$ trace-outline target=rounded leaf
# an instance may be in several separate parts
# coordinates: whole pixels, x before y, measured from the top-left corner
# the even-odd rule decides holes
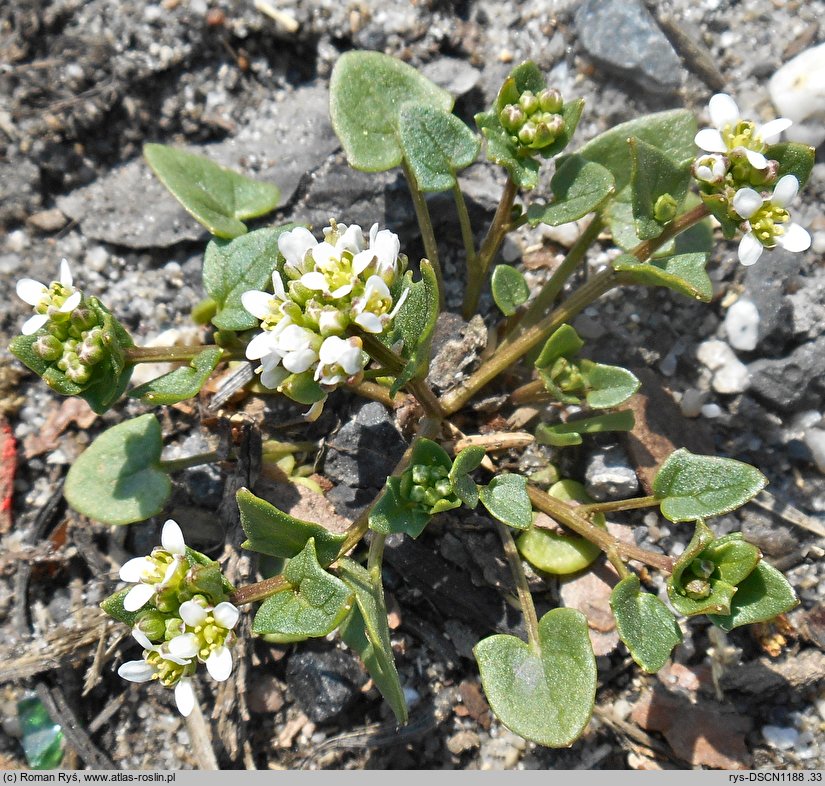
[[[500,264],[494,268],[491,280],[491,290],[494,301],[505,316],[512,316],[519,306],[526,302],[530,294],[530,290],[522,273],[511,265]]]

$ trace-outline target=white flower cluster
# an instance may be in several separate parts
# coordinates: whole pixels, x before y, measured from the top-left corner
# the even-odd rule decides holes
[[[391,290],[406,266],[397,235],[373,225],[366,240],[360,226],[331,223],[324,230],[324,240],[319,242],[306,228],[298,227],[280,235],[279,250],[284,259],[283,276],[276,270],[272,275],[273,292],[249,291],[241,296],[244,308],[261,321],[262,332],[253,338],[246,350],[247,358],[260,361],[261,384],[289,393],[288,379],[305,374],[325,392],[348,380],[357,380],[366,361],[359,338],[344,336],[351,324],[368,333],[379,334],[385,330],[404,302],[407,290],[394,302]]]
[[[34,307],[35,314],[26,321],[22,328],[22,335],[32,335],[47,324],[50,319],[66,320],[74,309],[81,303],[82,293],[74,288],[72,275],[67,260],[63,258],[60,265],[60,281],[54,281],[48,286],[32,279],[27,278],[19,280],[16,287],[17,295],[25,302]]]
[[[186,580],[191,568],[182,532],[176,522],[168,520],[162,529],[161,548],[155,548],[149,556],[135,558],[122,565],[120,579],[135,584],[123,598],[123,608],[130,613],[144,610],[131,634],[143,649],[142,659],[123,663],[118,670],[118,675],[134,683],[157,680],[166,687],[174,687],[176,704],[182,715],[188,716],[194,707],[195,695],[191,678],[196,671],[198,663],[203,663],[215,681],[225,681],[230,676],[233,665],[231,649],[236,637],[233,630],[239,619],[239,610],[227,600],[212,606],[204,595],[196,594],[181,602],[181,595],[187,595]]]
[[[811,242],[810,234],[802,227],[791,221],[787,207],[797,194],[800,183],[794,175],[787,174],[778,179],[779,163],[766,157],[770,147],[793,122],[785,118],[778,118],[761,125],[742,118],[736,102],[727,94],[715,94],[709,102],[709,114],[714,127],[699,130],[694,142],[707,153],[695,159],[693,173],[704,193],[722,196],[731,220],[741,222],[743,234],[738,250],[739,261],[744,265],[753,265],[765,249],[780,246],[789,251],[800,252],[809,249]]]

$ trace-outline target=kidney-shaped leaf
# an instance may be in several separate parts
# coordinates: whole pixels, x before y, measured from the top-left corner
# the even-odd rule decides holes
[[[577,154],[565,158],[552,178],[551,185],[555,200],[548,205],[533,204],[528,208],[527,217],[531,226],[543,223],[554,226],[574,221],[600,208],[605,201],[614,191],[614,179],[610,171],[598,163],[589,161]]]
[[[344,54],[338,59],[332,73],[330,84],[330,113],[333,127],[343,146],[351,166],[362,171],[385,171],[400,164],[403,152],[398,136],[399,114],[404,103],[417,104],[447,111],[452,109],[453,99],[450,94],[433,83],[408,64],[379,52],[367,51],[352,51]]]
[[[146,144],[142,150],[149,165],[159,179],[188,212],[214,235],[224,238],[232,238],[246,233],[247,229],[241,219],[254,218],[268,213],[277,206],[280,196],[279,190],[275,185],[254,180],[216,163],[205,157],[162,144]]]
[[[70,468],[64,485],[64,494],[71,507],[83,515],[106,524],[122,525],[144,520],[159,513],[163,508],[171,492],[171,484],[168,475],[160,467],[162,441],[160,424],[154,415],[147,414],[111,427],[95,439]]]
[[[495,267],[491,279],[491,290],[494,301],[505,316],[510,316],[515,313],[518,307],[528,300],[530,292],[527,283],[522,273],[511,265],[501,264]]]
[[[654,673],[663,667],[675,646],[682,641],[682,634],[676,619],[658,597],[641,591],[639,578],[634,575],[629,575],[618,583],[611,594],[610,603],[616,621],[619,634],[634,660],[645,672]]]
[[[640,382],[631,372],[621,367],[602,364],[583,359],[578,365],[587,387],[586,400],[589,406],[595,409],[604,409],[617,406],[632,396],[640,388]]]
[[[515,636],[495,635],[480,641],[474,649],[484,689],[492,710],[502,723],[516,733],[539,744],[551,747],[567,747],[583,733],[592,713],[597,681],[596,664],[584,615],[573,609],[554,609],[543,616],[539,623],[539,650],[535,651],[527,644]]]
[[[188,366],[178,368],[157,378],[135,388],[129,393],[129,397],[141,399],[144,403],[156,405],[170,405],[196,396],[219,362],[223,353],[222,348],[217,347],[204,350],[194,357]]]
[[[727,513],[743,505],[765,487],[767,480],[764,475],[755,468],[742,462],[722,457],[696,455],[683,448],[671,454],[659,470],[653,482],[653,493],[660,501],[661,513],[672,522],[691,521]]]
[[[508,526],[519,529],[527,529],[532,523],[532,505],[526,490],[527,478],[517,474],[504,474],[496,476],[487,486],[479,486],[478,490],[481,501],[491,515]]]

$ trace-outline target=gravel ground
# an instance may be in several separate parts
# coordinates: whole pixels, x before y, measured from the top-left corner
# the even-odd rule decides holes
[[[600,679],[597,714],[582,739],[569,750],[554,751],[526,743],[492,719],[480,688],[470,647],[493,629],[519,631],[520,622],[504,600],[510,581],[482,516],[443,516],[420,541],[389,544],[386,575],[396,657],[412,709],[411,726],[396,733],[388,710],[352,657],[333,640],[287,648],[250,643],[236,678],[217,694],[206,679],[199,687],[205,720],[179,718],[167,692],[126,685],[114,672],[131,654],[119,626],[106,624],[90,609],[116,587],[117,565],[157,542],[159,521],[118,529],[92,524],[65,507],[59,492],[64,473],[90,440],[106,427],[144,410],[126,401],[99,419],[52,394],[4,352],[0,356],[0,408],[18,444],[11,528],[0,532],[0,654],[0,765],[25,766],[15,703],[29,690],[60,692],[85,735],[70,741],[64,765],[121,767],[328,768],[825,768],[825,619],[824,540],[811,532],[825,517],[825,266],[825,157],[820,146],[813,174],[794,214],[814,238],[806,254],[770,253],[748,270],[737,264],[735,246],[720,242],[711,265],[716,297],[709,307],[661,290],[614,292],[576,319],[595,359],[635,368],[668,439],[753,463],[767,475],[780,513],[755,505],[713,522],[719,533],[741,528],[790,579],[803,603],[779,623],[722,635],[695,618],[683,625],[686,640],[660,675],[641,675],[609,628],[595,631]],[[189,310],[201,297],[202,232],[151,179],[138,156],[145,140],[188,145],[281,185],[284,196],[276,221],[383,223],[398,232],[411,259],[421,254],[411,206],[398,172],[369,176],[349,170],[327,122],[328,76],[339,54],[353,48],[379,49],[420,67],[457,96],[457,112],[467,120],[489,102],[512,65],[532,57],[564,94],[587,99],[576,142],[642,113],[683,106],[702,112],[711,93],[725,88],[755,117],[774,118],[768,81],[784,62],[821,42],[825,2],[677,0],[655,4],[658,25],[637,2],[384,0],[272,2],[273,15],[246,1],[22,0],[0,8],[0,298],[12,305],[0,314],[0,345],[6,346],[26,314],[13,289],[20,277],[51,281],[62,256],[70,260],[79,285],[109,305],[141,344],[168,330],[191,336]],[[403,450],[403,425],[381,407],[337,394],[309,433],[328,442],[322,474],[329,503],[312,502],[327,520],[351,515],[370,498],[391,447]],[[193,545],[221,556],[225,522],[213,514],[238,474],[230,466],[184,472],[167,513],[182,523]],[[565,454],[561,465],[598,491],[613,478],[632,486],[640,460],[633,444],[604,439]],[[501,253],[538,285],[575,236],[575,227],[525,230],[508,239]],[[208,445],[198,406],[173,408],[161,415],[167,442],[190,454]],[[638,543],[678,554],[690,535],[651,514],[626,518]],[[501,178],[495,168],[478,163],[463,176],[478,226],[493,213]],[[559,583],[533,576],[539,607],[604,596],[605,581]],[[463,290],[460,248],[442,231],[449,307],[457,307]],[[266,428],[299,412],[283,403],[244,403],[239,409]],[[371,438],[383,455],[347,463],[348,447]],[[485,332],[475,323],[453,356],[477,350]],[[508,459],[524,471],[548,461],[539,450]],[[634,15],[636,30],[617,37],[613,14]],[[446,576],[460,595],[433,595],[433,578]],[[605,263],[612,252],[607,241],[590,256],[591,270]],[[445,230],[451,211],[437,196],[431,210]],[[270,492],[297,495],[281,484]]]

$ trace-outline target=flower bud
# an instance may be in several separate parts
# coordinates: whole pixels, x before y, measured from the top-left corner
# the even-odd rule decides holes
[[[434,487],[435,491],[440,495],[441,499],[451,493],[452,489],[452,484],[448,479],[444,478],[435,483]]]
[[[72,363],[65,369],[64,373],[67,378],[78,385],[82,385],[88,382],[91,377],[91,373],[88,367],[83,365],[78,360]]]
[[[55,361],[61,358],[63,354],[63,345],[57,337],[47,334],[39,337],[34,343],[32,347],[36,354],[42,359],[46,361]]]
[[[518,139],[520,143],[527,146],[531,145],[535,140],[536,136],[536,126],[531,122],[526,122],[521,128],[518,133]]]
[[[74,329],[81,332],[90,330],[98,325],[97,317],[91,309],[82,307],[78,307],[71,312],[71,324]]]
[[[766,167],[761,170],[753,168],[750,174],[749,182],[754,186],[760,187],[773,185],[778,178],[779,162],[775,160],[769,160]]]
[[[507,131],[515,132],[521,127],[526,120],[526,115],[522,109],[517,105],[513,104],[508,104],[500,113],[499,118],[502,125]]]
[[[421,485],[413,485],[410,491],[409,495],[409,499],[414,502],[419,503],[425,502],[428,489]]]
[[[707,598],[711,593],[711,588],[710,583],[704,580],[696,579],[689,582],[685,585],[685,594],[690,598],[694,600],[701,600]]]
[[[427,506],[431,507],[435,505],[441,498],[438,493],[434,488],[430,488],[425,491],[423,501]]]
[[[656,221],[662,224],[669,222],[675,217],[678,205],[675,199],[672,195],[666,193],[661,195],[654,204],[653,210],[653,214]]]
[[[164,640],[167,629],[167,620],[161,613],[154,611],[149,611],[140,617],[136,626],[147,638],[154,642]]]
[[[519,105],[529,116],[539,109],[539,100],[532,91],[526,90],[519,96]]]
[[[563,100],[560,92],[554,88],[547,88],[540,92],[538,97],[540,108],[545,112],[556,113],[560,112],[563,106]]]
[[[428,467],[425,465],[413,465],[411,472],[413,483],[421,486],[428,484],[430,480],[430,475]]]
[[[699,578],[705,580],[709,579],[717,567],[713,561],[706,559],[696,559],[691,563],[690,568],[691,572]]]

